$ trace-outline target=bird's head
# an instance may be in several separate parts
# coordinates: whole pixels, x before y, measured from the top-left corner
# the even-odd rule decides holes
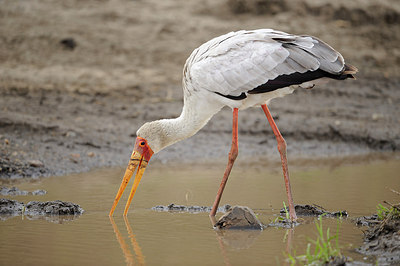
[[[112,216],[117,204],[129,182],[136,168],[137,168],[136,174],[130,195],[127,203],[125,207],[124,215],[126,215],[128,211],[130,204],[139,184],[145,170],[151,157],[154,153],[150,147],[146,139],[138,136],[136,139],[134,147],[128,166],[126,170],[121,184],[117,194],[115,198],[114,203],[110,212],[109,215]]]
[[[137,168],[137,171],[132,188],[128,201],[125,207],[124,215],[126,215],[128,211],[130,203],[135,193],[145,169],[147,166],[150,159],[154,153],[156,153],[169,144],[165,137],[166,133],[164,129],[163,123],[158,121],[152,121],[154,122],[145,123],[137,132],[137,136],[134,147],[128,166],[126,170],[121,184],[117,194],[115,198],[114,203],[111,210],[109,215],[112,216],[115,209],[124,191],[136,168]]]

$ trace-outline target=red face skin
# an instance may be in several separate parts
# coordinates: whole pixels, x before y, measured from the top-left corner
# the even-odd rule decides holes
[[[144,160],[147,162],[149,161],[151,157],[154,153],[148,144],[146,139],[139,137],[137,137],[134,148],[134,151],[137,152],[142,155]]]

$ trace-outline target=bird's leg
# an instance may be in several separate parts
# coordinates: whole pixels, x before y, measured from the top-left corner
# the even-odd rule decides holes
[[[232,143],[227,166],[222,180],[214,203],[212,209],[210,213],[210,217],[212,217],[216,214],[221,197],[226,184],[230,173],[233,166],[234,162],[237,157],[238,153],[238,108],[234,108],[233,111],[233,116],[232,137]]]
[[[261,105],[261,106],[276,137],[281,159],[286,190],[288,199],[290,219],[295,222],[297,219],[294,206],[290,183],[289,176],[287,161],[286,142],[282,136],[277,126],[274,121],[272,116],[266,104]]]

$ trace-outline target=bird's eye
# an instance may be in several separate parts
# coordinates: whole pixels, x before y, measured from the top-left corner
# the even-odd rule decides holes
[[[143,140],[140,144],[142,146],[144,146],[146,144]]]

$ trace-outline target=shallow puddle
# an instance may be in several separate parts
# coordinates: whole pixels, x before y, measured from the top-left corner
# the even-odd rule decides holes
[[[121,181],[124,169],[105,169],[87,173],[14,184],[24,190],[46,189],[48,194],[41,196],[25,196],[5,197],[25,202],[36,200],[42,201],[57,200],[70,201],[81,205],[87,212],[75,219],[60,220],[56,223],[41,219],[35,220],[19,216],[0,222],[0,265],[122,265],[126,264],[171,265],[190,265],[194,264],[209,265],[279,265],[285,263],[285,253],[289,250],[298,254],[303,254],[309,238],[316,239],[314,219],[306,219],[307,223],[290,230],[269,227],[263,231],[230,231],[219,233],[213,230],[207,213],[156,212],[151,210],[153,206],[171,204],[210,206],[214,200],[224,168],[223,164],[202,167],[182,166],[174,168],[160,165],[150,165],[145,173],[126,220],[121,217],[128,194],[127,190],[116,210],[114,220],[109,220],[108,213]],[[384,200],[395,202],[399,198],[389,188],[400,190],[400,160],[381,161],[335,166],[331,163],[319,168],[291,167],[291,178],[295,202],[301,204],[318,204],[330,211],[347,210],[351,218],[374,213],[377,205]],[[237,164],[234,168],[220,204],[245,205],[253,209],[264,224],[274,220],[286,198],[282,175],[279,166],[268,167],[260,165],[253,167]],[[345,254],[357,260],[363,260],[363,256],[351,251],[362,243],[362,231],[349,219],[343,219],[340,223],[340,233],[339,240]],[[336,231],[337,220],[325,218],[323,222],[325,228],[330,227],[332,232]]]

